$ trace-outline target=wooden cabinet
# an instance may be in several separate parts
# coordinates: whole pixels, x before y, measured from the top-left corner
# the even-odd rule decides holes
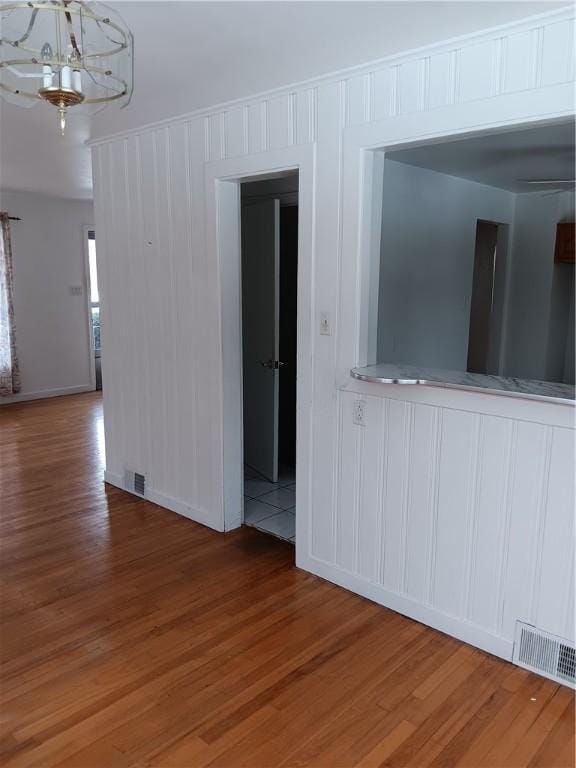
[[[557,263],[575,263],[575,222],[563,222],[557,224],[555,249],[554,260]]]

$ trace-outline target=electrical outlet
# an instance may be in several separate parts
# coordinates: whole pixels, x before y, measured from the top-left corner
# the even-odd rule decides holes
[[[332,335],[331,320],[329,312],[320,312],[320,334],[330,336]]]
[[[81,285],[71,285],[73,286],[69,286],[69,291],[70,295],[76,296],[84,294],[83,293],[83,289]]]
[[[365,426],[365,411],[366,401],[362,400],[355,400],[353,404],[353,423],[361,426]]]

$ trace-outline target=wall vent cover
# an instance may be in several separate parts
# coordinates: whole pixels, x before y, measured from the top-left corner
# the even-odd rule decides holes
[[[124,473],[124,486],[127,491],[135,493],[141,496],[145,496],[145,475],[126,469]]]
[[[134,486],[133,488],[134,492],[144,497],[145,491],[145,476],[142,474],[134,472]]]
[[[520,666],[545,676],[561,684],[576,688],[576,654],[574,644],[570,642],[525,623],[518,621],[516,627],[513,662]]]

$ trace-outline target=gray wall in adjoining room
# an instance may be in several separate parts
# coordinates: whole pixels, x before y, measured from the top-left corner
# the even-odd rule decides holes
[[[378,361],[402,363],[427,367],[466,370],[476,226],[479,218],[508,225],[500,228],[497,253],[493,334],[502,333],[499,354],[490,354],[490,372],[521,378],[573,382],[573,339],[574,269],[572,265],[554,264],[556,223],[574,219],[574,193],[514,193],[434,171],[386,159],[384,169],[378,317]]]
[[[466,370],[472,280],[477,219],[483,219],[508,224],[514,221],[514,194],[509,192],[433,171],[386,159],[384,163],[384,173],[381,260],[378,317],[378,360],[431,367]]]

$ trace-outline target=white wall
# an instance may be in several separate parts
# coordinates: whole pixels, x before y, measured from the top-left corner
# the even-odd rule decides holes
[[[564,312],[564,317],[555,318],[555,311],[560,310],[565,298],[563,288],[568,288],[568,304],[572,293],[570,279],[574,273],[573,266],[553,264],[557,222],[574,220],[574,193],[565,192],[560,194],[533,193],[517,195],[510,272],[504,374],[516,377],[562,381],[564,377],[564,363],[567,345],[566,331],[569,323]]]
[[[433,171],[386,159],[384,169],[380,286],[378,306],[378,360],[466,371],[472,283],[477,219],[483,219],[511,225],[514,217],[514,193]]]
[[[93,225],[93,206],[92,202],[71,200],[25,192],[2,190],[1,208],[22,219],[11,223],[14,270],[14,291],[16,338],[21,374],[21,393],[11,398],[3,398],[2,402],[83,391],[91,388],[90,345],[85,287],[84,225]],[[83,286],[82,295],[71,295],[71,286]]]
[[[218,180],[293,167],[294,155],[300,159],[300,267],[308,278],[298,284],[305,312],[299,312],[299,414],[297,485],[297,565],[510,659],[515,618],[524,619],[562,635],[573,634],[573,407],[467,393],[363,384],[350,379],[349,370],[364,359],[362,333],[367,205],[364,193],[371,149],[443,136],[566,116],[574,111],[572,12],[562,12],[382,61],[326,79],[180,118],[100,141],[93,149],[99,268],[101,281],[107,480],[121,487],[126,467],[147,474],[147,495],[159,503],[220,530],[227,524],[224,487],[229,461],[242,459],[230,449],[239,425],[232,434],[225,406],[240,389],[239,369],[228,362],[228,344],[238,332],[238,319],[226,314],[230,275],[220,269],[223,244],[217,238],[218,195],[231,186]],[[352,424],[353,402],[366,399],[367,426]],[[332,336],[319,334],[319,316],[324,310],[332,315]]]

